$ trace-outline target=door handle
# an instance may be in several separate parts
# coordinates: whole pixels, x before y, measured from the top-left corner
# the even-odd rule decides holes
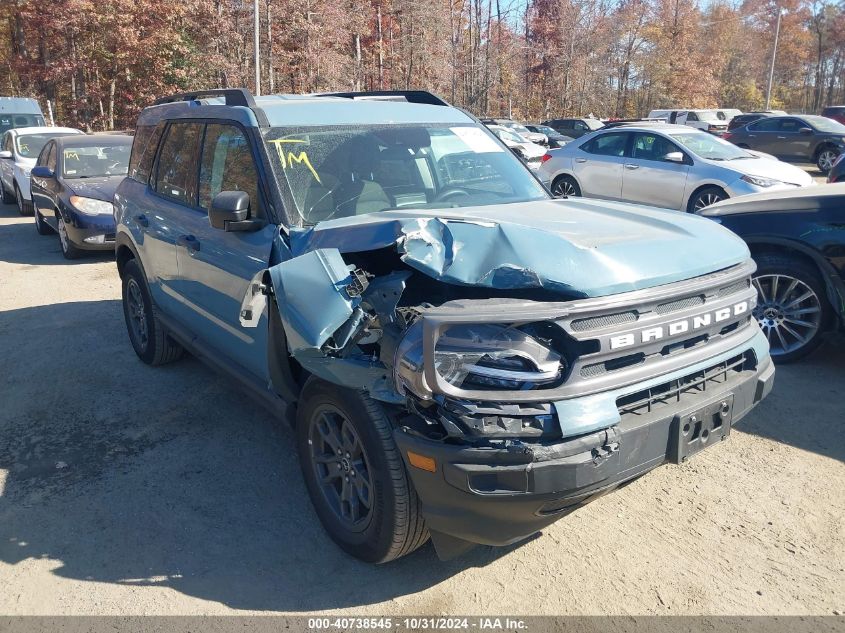
[[[144,227],[148,227],[149,225],[149,221],[147,217],[143,214],[138,215],[134,216],[135,221],[141,226]]]
[[[634,170],[639,168],[639,165],[633,164],[625,164],[624,166],[625,168],[630,170]]]
[[[186,247],[190,252],[195,252],[200,250],[200,242],[195,236],[191,235],[182,235],[177,238],[176,243],[177,245]]]
[[[587,159],[583,158],[576,158],[575,161],[577,163],[583,163],[587,162]]]
[[[782,136],[778,136],[777,139],[782,140],[784,140],[788,137]]]

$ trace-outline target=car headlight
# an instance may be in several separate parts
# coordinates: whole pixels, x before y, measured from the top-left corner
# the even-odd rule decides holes
[[[743,175],[741,178],[743,181],[756,186],[763,187],[770,187],[781,183],[781,181],[774,179],[751,175]]]
[[[113,215],[113,207],[112,203],[100,200],[85,197],[75,196],[70,196],[70,202],[76,210],[85,215]]]
[[[435,348],[434,361],[436,371],[445,381],[456,387],[469,390],[515,390],[532,389],[558,380],[562,374],[564,362],[560,355],[542,344],[538,340],[516,328],[491,324],[451,326],[438,340]]]

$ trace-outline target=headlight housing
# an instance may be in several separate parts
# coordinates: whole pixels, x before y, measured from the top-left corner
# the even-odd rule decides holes
[[[85,215],[95,216],[100,215],[113,215],[113,207],[112,203],[91,198],[76,196],[70,196],[70,202],[76,210]]]
[[[781,181],[774,179],[751,175],[746,174],[741,177],[743,181],[753,185],[766,188],[766,187],[770,187],[781,183]]]

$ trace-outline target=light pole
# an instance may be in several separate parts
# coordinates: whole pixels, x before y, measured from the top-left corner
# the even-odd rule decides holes
[[[259,0],[254,0],[254,59],[255,81],[255,95],[259,97],[261,93],[259,48],[260,44],[259,33]]]
[[[775,62],[777,51],[782,12],[781,8],[779,6],[778,11],[775,36],[770,68],[768,83],[766,94],[765,110],[769,110],[770,106],[771,95]]]

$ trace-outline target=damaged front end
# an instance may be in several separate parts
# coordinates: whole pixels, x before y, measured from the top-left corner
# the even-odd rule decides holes
[[[348,225],[331,232],[305,231],[291,235],[291,257],[269,269],[269,280],[292,359],[307,372],[335,384],[364,392],[385,404],[394,423],[394,435],[423,504],[423,513],[440,557],[449,558],[478,543],[501,545],[520,540],[597,496],[671,459],[680,415],[722,398],[730,412],[726,425],[706,427],[725,438],[731,423],[746,413],[769,391],[772,375],[766,343],[750,316],[757,296],[750,284],[753,263],[738,250],[724,268],[687,278],[624,280],[629,271],[596,246],[536,244],[554,250],[546,266],[526,266],[516,252],[528,248],[528,237],[518,227],[479,221],[393,218],[362,233],[360,226]],[[593,286],[565,281],[591,277]],[[414,463],[412,456],[425,456],[425,468]],[[540,262],[535,251],[528,258]]]

